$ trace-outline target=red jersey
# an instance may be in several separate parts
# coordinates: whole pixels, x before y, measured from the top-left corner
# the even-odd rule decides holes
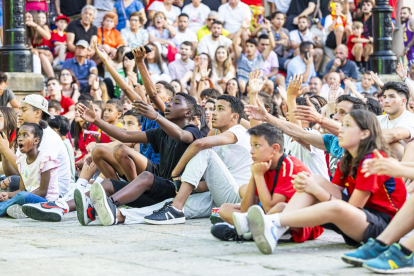
[[[62,115],[66,114],[71,106],[75,105],[75,102],[70,97],[66,97],[62,95],[61,98],[62,96],[60,103],[62,108],[60,112],[60,115]],[[50,97],[47,97],[44,99],[49,100],[50,100]]]
[[[90,134],[85,134],[84,136],[83,130],[82,130],[79,136],[78,147],[82,154],[82,155],[76,158],[76,161],[81,160],[87,153],[86,147],[87,147],[89,143],[94,142],[95,142],[95,138]],[[95,125],[89,124],[88,125],[87,130],[92,131],[98,131],[98,129]]]
[[[340,162],[338,162],[338,166],[332,181],[335,184],[346,189],[350,198],[355,190],[367,191],[371,192],[371,196],[366,203],[365,207],[374,209],[393,217],[405,202],[407,196],[407,192],[402,178],[395,178],[383,175],[384,176],[372,175],[366,178],[361,171],[363,161],[367,159],[375,158],[374,154],[367,154],[361,161],[359,164],[359,168],[355,179],[348,175],[347,179],[341,179],[342,175],[340,168]],[[385,153],[381,154],[385,157]]]
[[[301,172],[307,172],[311,173],[309,169],[298,159],[292,156],[287,156],[282,163],[277,180],[276,186],[273,192],[283,195],[287,198],[286,203],[290,200],[296,191],[293,186],[292,182],[293,176]],[[303,242],[307,240],[315,239],[321,235],[324,231],[323,227],[317,226],[313,227],[309,227],[301,228],[299,232],[292,231],[292,237],[295,242]],[[273,187],[274,177],[275,179],[276,170],[269,170],[264,176],[267,187],[271,191]],[[256,196],[258,194],[256,188]]]
[[[51,37],[50,41],[53,45],[56,42],[62,42],[62,43],[66,42],[67,38],[66,37],[66,31],[65,33],[64,31],[62,36],[60,36],[57,29],[56,29],[51,32]]]
[[[250,6],[263,6],[262,0],[243,0],[240,2],[242,2]]]
[[[354,35],[350,35],[347,42],[347,45],[346,45],[348,49],[348,59],[354,61],[355,61],[355,58],[352,53],[352,49],[354,46],[356,44],[351,42],[354,37],[355,39],[355,36]],[[362,34],[360,38],[366,39]],[[363,47],[365,47],[366,43],[363,43]]]

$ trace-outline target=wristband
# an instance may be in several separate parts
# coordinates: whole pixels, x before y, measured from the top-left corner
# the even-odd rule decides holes
[[[408,77],[404,77],[404,79],[402,79],[402,82],[406,82],[407,78]]]
[[[338,68],[334,66],[330,67],[336,71]]]
[[[155,119],[154,120],[154,121],[158,121],[157,120],[159,116],[159,113],[157,113],[157,115]]]

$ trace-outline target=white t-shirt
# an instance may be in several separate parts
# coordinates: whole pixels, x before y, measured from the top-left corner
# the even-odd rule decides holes
[[[40,187],[42,173],[50,170],[50,177],[48,189],[47,193],[45,197],[48,201],[54,201],[59,199],[59,195],[58,174],[57,169],[59,165],[59,161],[57,159],[53,159],[50,155],[40,151],[35,161],[31,165],[27,164],[27,154],[22,154],[18,155],[16,163],[18,167],[21,176],[26,190],[31,193],[36,190]]]
[[[185,41],[193,42],[197,42],[197,35],[193,31],[188,28],[186,29],[184,33],[181,33],[178,29],[178,27],[176,27],[176,34],[174,38],[172,40],[176,46],[178,50],[180,49],[180,45]]]
[[[327,101],[328,99],[330,89],[329,85],[326,83],[322,85],[320,92],[320,96],[324,97]],[[339,87],[338,92],[340,92],[342,95],[344,92],[343,88]]]
[[[267,0],[267,2],[272,3],[274,3],[276,7],[276,10],[280,11],[285,14],[287,13],[290,7],[291,1],[292,0]]]
[[[414,114],[408,111],[404,111],[399,117],[393,120],[390,120],[388,114],[384,115],[377,116],[378,119],[381,127],[381,129],[392,129],[398,127],[403,127],[407,129],[410,133],[410,138],[405,140],[401,140],[399,141],[404,147],[410,142],[414,139]]]
[[[248,18],[250,22],[252,17],[250,7],[246,4],[240,1],[237,6],[233,10],[229,3],[224,4],[219,7],[218,12],[218,20],[224,23],[224,28],[231,33],[236,33],[239,29],[244,19]]]
[[[231,46],[232,44],[232,40],[222,35],[220,35],[218,40],[217,41],[213,41],[212,36],[210,33],[209,35],[205,35],[200,41],[197,48],[198,54],[205,53],[209,55],[212,60],[214,60],[214,56],[216,51],[219,46],[223,46],[227,48]]]
[[[63,142],[65,146],[68,153],[69,161],[70,159],[70,164],[71,176],[70,183],[76,183],[75,177],[76,173],[75,162],[74,154],[74,150],[71,143],[70,143],[69,139],[64,139]]]
[[[188,14],[189,18],[189,24],[188,28],[192,30],[195,33],[204,25],[208,16],[208,15],[211,11],[209,7],[202,3],[196,8],[195,9],[192,3],[191,3],[183,7],[182,13]]]
[[[310,151],[297,142],[292,139],[291,137],[284,134],[284,149],[286,154],[289,154],[297,158],[303,162],[309,169],[313,173],[311,174],[320,175],[326,179],[330,180],[328,172],[328,167],[326,163],[325,155],[323,150],[316,148],[310,145]],[[319,131],[309,128],[305,130],[320,135]]]
[[[251,146],[250,143],[250,136],[247,131],[242,125],[239,124],[232,127],[226,131],[232,132],[237,138],[237,142],[234,144],[225,145],[216,147],[213,148],[222,160],[239,186],[249,183],[251,175],[251,169],[250,167],[253,162],[250,153]]]
[[[167,11],[165,7],[163,2],[157,1],[155,1],[149,6],[148,11],[160,11],[164,13],[166,15],[169,25],[173,25],[173,24],[181,13],[181,9],[175,6],[172,6],[170,11]]]
[[[290,31],[289,36],[291,41],[293,41],[299,44],[305,41],[313,42],[314,36],[315,36],[308,28],[304,36],[297,30]],[[301,38],[302,36],[302,40]]]
[[[64,144],[60,136],[53,130],[48,126],[43,132],[42,140],[39,146],[39,151],[44,153],[48,155],[53,159],[57,159],[59,162],[58,172],[59,192],[60,196],[64,196],[68,192],[70,188],[70,181],[71,177],[70,162],[68,153]],[[20,155],[21,153],[19,149],[17,149],[16,156]]]

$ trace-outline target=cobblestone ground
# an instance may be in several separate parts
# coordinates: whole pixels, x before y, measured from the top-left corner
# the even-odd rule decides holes
[[[189,220],[185,225],[160,226],[144,225],[101,227],[97,221],[87,227],[82,227],[78,222],[74,213],[66,216],[63,222],[57,223],[38,222],[28,219],[24,220],[0,219],[0,262],[2,275],[93,275],[241,275],[366,275],[370,273],[360,268],[351,268],[341,261],[339,257],[341,253],[351,250],[343,242],[341,237],[328,230],[317,240],[299,244],[280,244],[275,255],[261,255],[253,242],[238,243],[232,242],[220,242],[209,234],[210,223],[208,219]]]

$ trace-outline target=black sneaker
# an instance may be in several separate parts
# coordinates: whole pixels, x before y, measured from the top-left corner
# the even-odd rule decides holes
[[[234,226],[226,222],[220,222],[222,223],[217,223],[212,226],[211,229],[211,234],[216,238],[223,241],[238,241],[236,242],[251,240],[251,236],[250,234],[250,238],[247,239],[242,236],[239,236]]]
[[[162,208],[158,210],[153,212],[153,214],[148,216],[144,217],[144,222],[150,224],[164,225],[173,224],[178,224],[185,223],[185,218],[184,211],[180,211],[176,209],[172,206],[172,202],[167,202]]]
[[[93,205],[101,223],[105,226],[113,225],[116,224],[116,210],[117,210],[116,206],[106,195],[106,193],[101,184],[95,182],[92,186],[90,192],[90,196]]]

